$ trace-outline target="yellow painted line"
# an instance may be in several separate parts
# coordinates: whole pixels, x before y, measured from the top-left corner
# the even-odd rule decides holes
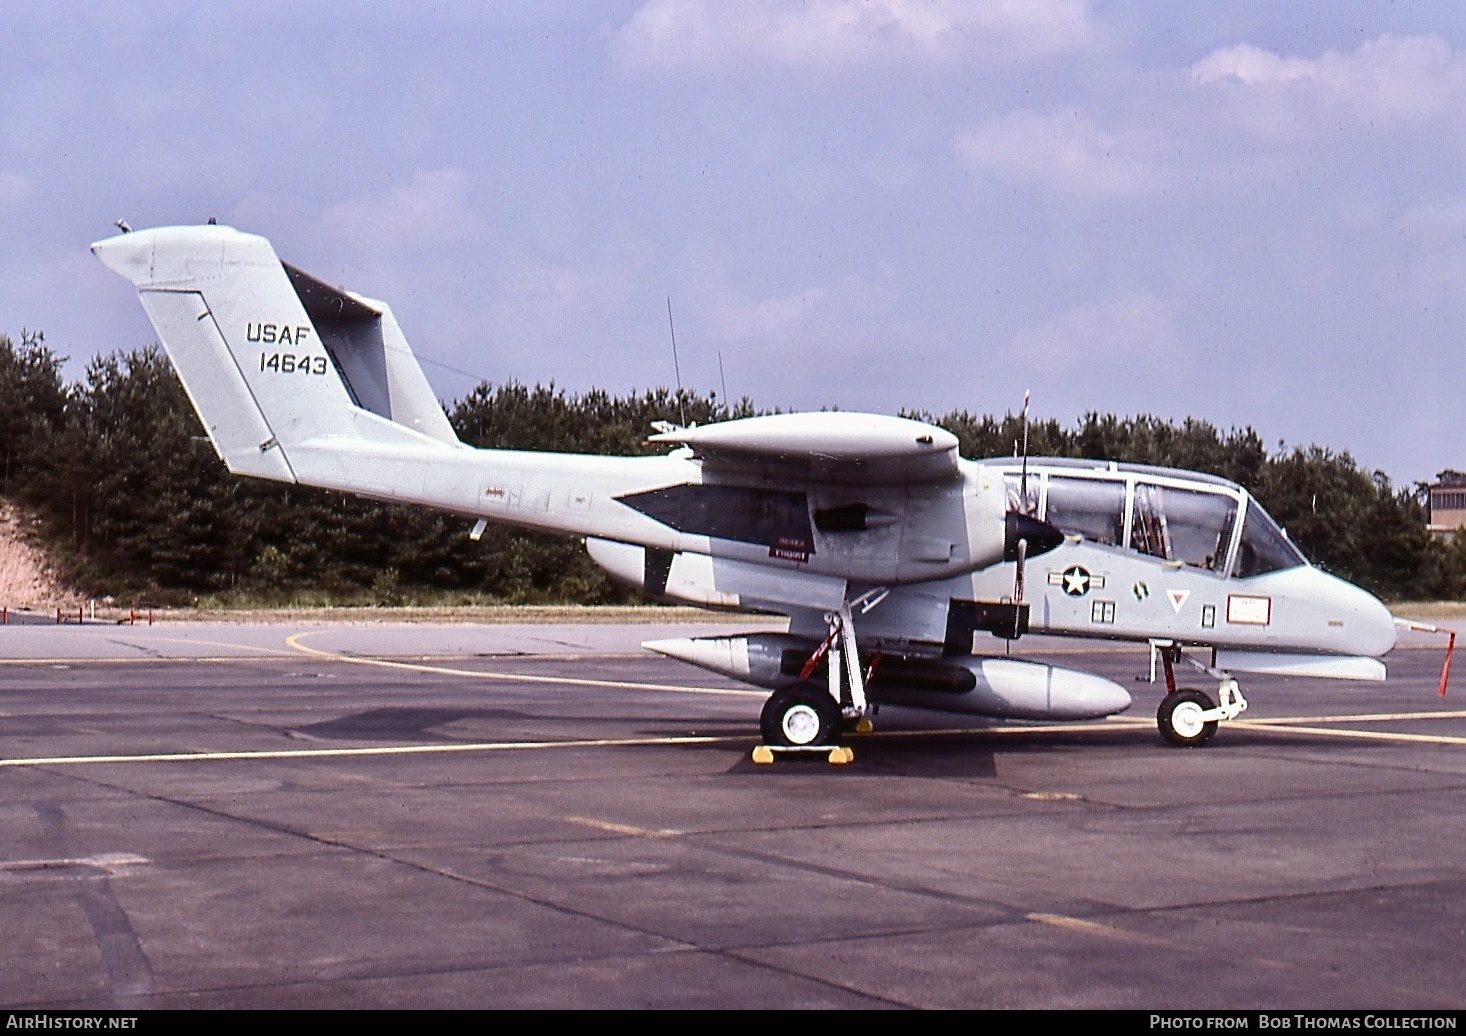
[[[1283,719],[1235,720],[1221,723],[1221,731],[1231,728],[1250,729],[1272,733],[1304,734],[1314,736],[1451,745],[1466,744],[1466,736],[1415,734],[1385,731],[1355,731],[1332,726],[1319,728],[1308,724],[1448,718],[1461,718],[1465,713],[1401,713],[1327,717],[1299,717]],[[1110,716],[1097,721],[1026,724],[1011,723],[989,727],[949,728],[903,731],[874,731],[866,737],[932,737],[974,735],[978,736],[1055,735],[1078,731],[1096,731],[1110,729],[1154,728],[1154,719],[1139,717]]]
[[[665,838],[678,836],[680,832],[672,830],[654,830],[578,816],[567,816],[560,819],[568,822],[585,826],[611,833],[650,838]]]
[[[1453,711],[1451,712],[1417,712],[1362,714],[1355,715],[1345,714],[1315,717],[1310,716],[1259,718],[1240,721],[1255,726],[1279,724],[1372,722],[1385,722],[1438,719],[1457,719],[1466,718],[1466,711]]]
[[[687,735],[656,738],[616,738],[561,741],[495,742],[349,748],[197,752],[0,759],[0,768],[147,763],[200,763],[205,762],[421,755],[581,748],[732,744],[746,744],[752,737]],[[1149,725],[1146,721],[1117,722],[1113,719],[1093,723],[988,727],[876,732],[862,737],[905,738],[932,738],[969,735],[1061,734],[1073,731]],[[1443,735],[1418,735],[1378,731],[1359,731],[1325,727],[1258,725],[1255,729],[1326,737],[1409,742],[1445,745],[1466,745],[1466,737]],[[585,818],[566,818],[594,826],[599,823]],[[619,833],[656,834],[630,828]],[[1238,727],[1254,726],[1243,721],[1233,721]]]
[[[920,738],[973,735],[998,735],[1005,736],[1031,734],[1063,734],[1078,731],[1093,731],[1131,727],[1154,727],[1154,720],[1126,719],[1112,717],[1095,721],[1084,721],[1023,724],[1010,722],[1002,725],[958,728],[940,728],[894,731],[877,729],[867,734],[850,736],[847,743],[857,744],[861,738],[872,737],[884,738],[905,737]],[[879,715],[875,721],[879,725]]]
[[[482,680],[640,690],[708,695],[764,698],[768,696],[768,691],[731,688],[702,687],[571,677],[486,672],[346,655],[311,647],[300,642],[303,637],[330,631],[302,631],[285,639],[288,645],[304,653],[348,663],[444,675],[465,676]]]
[[[1233,721],[1232,726],[1270,732],[1279,732],[1320,736],[1331,738],[1371,740],[1444,745],[1466,745],[1466,736],[1412,734],[1399,732],[1345,729],[1338,727],[1318,727],[1253,723],[1245,721]]]
[[[1121,941],[1146,945],[1159,946],[1175,949],[1184,947],[1170,940],[1127,931],[1100,923],[1070,916],[1044,913],[1030,913],[1025,915],[1028,920],[1055,927]]]
[[[289,657],[280,647],[264,647],[247,644],[187,638],[149,636],[147,641],[159,643],[210,646],[238,650],[265,653]],[[145,645],[137,645],[140,651],[145,649]]]
[[[53,757],[42,758],[0,759],[0,768],[162,762],[209,762],[239,760],[298,759],[460,753],[606,747],[634,747],[728,743],[746,743],[749,737],[689,735],[658,738],[593,739],[544,742],[503,742],[397,746],[354,748],[172,753],[134,755]]]
[[[1444,745],[1466,745],[1466,736],[1418,734],[1390,731],[1345,729],[1337,725],[1357,723],[1403,722],[1466,718],[1466,711],[1428,711],[1362,714],[1342,714],[1327,716],[1305,716],[1239,719],[1227,725],[1243,729],[1319,736],[1332,738]]]
[[[219,751],[0,759],[0,768],[143,763],[201,763],[205,762],[394,756],[581,748],[732,744],[748,744],[754,734],[735,736],[692,735],[642,738],[615,738],[560,741],[495,742],[342,748]],[[1081,725],[897,731],[861,736],[908,737],[934,737],[975,734],[1063,733]],[[669,689],[658,685],[638,685],[657,690]],[[593,824],[598,823],[585,818],[566,818]],[[1087,727],[1097,727],[1103,724],[1083,724]],[[638,830],[621,833],[646,833]]]
[[[129,655],[100,658],[0,659],[0,664],[12,665],[25,664],[56,664],[60,663],[85,664],[104,662],[152,662],[173,661],[188,662],[211,661],[238,661],[236,656],[208,656],[173,658],[162,658],[144,655]],[[133,645],[138,651],[146,651],[149,643],[215,647],[266,655],[271,657],[286,658],[291,657],[290,652],[281,647],[265,647],[231,642],[147,635],[146,641]],[[121,632],[133,627],[121,626]],[[116,638],[108,638],[115,644]]]
[[[1202,952],[1196,947],[1172,940],[1133,932],[1096,922],[1064,915],[1041,913],[1028,913],[1026,919],[1042,924],[1123,942],[1160,947],[1192,954]],[[1288,967],[1285,963],[1264,958],[1249,958],[1254,963],[1274,969],[1282,969]]]
[[[164,656],[130,655],[116,656],[36,658],[0,658],[0,666],[69,666],[113,664],[148,664],[235,663],[251,659],[237,655]],[[559,654],[548,653],[516,652],[511,654],[488,654],[425,656],[402,656],[421,659],[434,658],[440,661],[550,661],[571,658],[578,660],[612,660],[645,658],[639,653]],[[298,649],[253,647],[254,651],[261,652],[266,659],[286,660],[298,657]],[[345,661],[360,661],[350,656],[341,656]]]
[[[58,665],[75,666],[85,665],[138,664],[223,663],[246,661],[250,659],[239,656],[174,656],[162,657],[138,655],[121,656],[0,659],[0,666],[54,666]],[[295,657],[293,653],[281,648],[252,648],[257,651],[266,652],[266,657],[283,660]]]

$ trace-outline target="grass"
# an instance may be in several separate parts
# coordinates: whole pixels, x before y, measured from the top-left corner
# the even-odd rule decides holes
[[[139,619],[150,614],[154,622],[196,621],[249,624],[299,622],[519,624],[669,624],[718,620],[719,612],[699,608],[652,605],[519,605],[487,603],[388,605],[295,602],[279,605],[201,601],[196,607],[137,609]],[[1397,602],[1389,606],[1395,616],[1429,623],[1466,622],[1466,601]],[[97,618],[127,620],[130,609],[97,606],[94,613]]]
[[[1432,623],[1445,621],[1466,619],[1466,601],[1439,601],[1437,602],[1397,602],[1390,605],[1392,613],[1399,617]]]
[[[546,605],[472,605],[394,606],[290,605],[275,607],[231,607],[203,605],[187,608],[137,609],[138,619],[150,616],[154,622],[210,622],[252,624],[302,622],[520,624],[644,624],[716,621],[717,613],[702,609],[648,605],[602,606]],[[130,615],[129,609],[96,608],[95,617],[125,621]]]

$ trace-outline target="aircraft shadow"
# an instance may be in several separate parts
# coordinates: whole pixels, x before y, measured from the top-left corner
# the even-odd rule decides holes
[[[472,709],[399,706],[378,708],[294,729],[299,733],[312,738],[328,740],[355,741],[392,740],[450,743],[461,739],[437,733],[432,729],[469,719],[478,720],[522,722],[531,718],[530,714],[508,709]]]

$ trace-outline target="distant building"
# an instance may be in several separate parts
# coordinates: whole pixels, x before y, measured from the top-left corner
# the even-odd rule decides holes
[[[1438,474],[1436,483],[1428,487],[1428,528],[1432,534],[1445,536],[1466,525],[1466,473],[1449,469]]]

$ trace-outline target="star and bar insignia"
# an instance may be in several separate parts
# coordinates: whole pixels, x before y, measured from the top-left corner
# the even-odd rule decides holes
[[[1105,584],[1105,576],[1093,574],[1082,566],[1075,564],[1059,572],[1049,572],[1047,581],[1050,585],[1061,586],[1067,595],[1076,597],[1083,596],[1091,589],[1103,588]]]

